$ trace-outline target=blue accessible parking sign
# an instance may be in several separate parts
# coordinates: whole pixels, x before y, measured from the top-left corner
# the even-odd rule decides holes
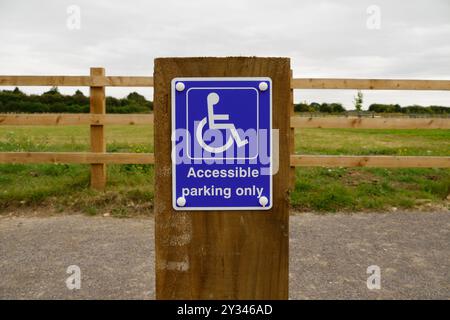
[[[272,208],[272,84],[270,78],[174,78],[172,82],[172,147],[173,207],[177,210],[266,210]]]

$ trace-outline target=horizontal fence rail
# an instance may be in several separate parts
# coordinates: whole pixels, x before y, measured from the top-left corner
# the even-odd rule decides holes
[[[370,167],[393,168],[450,168],[450,157],[408,156],[349,156],[311,155],[291,155],[290,160],[291,166],[300,167]]]
[[[107,153],[85,152],[0,152],[0,163],[25,163],[29,164],[34,163],[38,163],[71,164],[75,163],[82,164],[95,164],[99,163],[110,164],[154,164],[154,155],[151,153]]]
[[[450,118],[381,118],[343,117],[311,117],[293,116],[291,119],[291,127],[296,128],[344,128],[367,129],[450,129]],[[0,114],[0,125],[34,125],[43,126],[50,125],[52,126],[63,125],[150,125],[154,123],[153,114]]]
[[[291,119],[291,127],[296,128],[344,128],[367,129],[450,129],[450,118],[372,118],[350,117],[307,117],[293,116]]]
[[[114,87],[153,87],[153,77],[131,76],[0,76],[0,86],[76,86],[101,87],[105,86]]]
[[[291,89],[349,89],[372,90],[436,90],[441,91],[450,90],[450,80],[405,80],[383,79],[340,79],[322,78],[324,79],[316,78],[312,79],[300,78],[293,78],[291,81]]]
[[[291,89],[350,89],[373,90],[450,90],[450,80],[406,80],[384,79],[346,79],[316,78],[292,78],[291,83]],[[89,86],[94,87],[99,86],[122,87],[153,87],[154,84],[153,77],[137,76],[39,76],[21,76],[5,75],[0,77],[0,86]]]
[[[0,114],[0,125],[148,125],[153,124],[153,114]]]
[[[292,166],[297,167],[373,167],[396,168],[424,168],[428,167],[443,168],[450,168],[450,157],[414,156],[353,156],[307,155],[291,155],[290,162]],[[151,153],[101,153],[79,152],[0,152],[0,163],[59,163],[71,164],[75,163],[82,164],[102,163],[111,164],[154,164],[154,155]]]

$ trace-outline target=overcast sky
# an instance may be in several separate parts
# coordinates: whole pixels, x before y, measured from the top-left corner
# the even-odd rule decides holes
[[[369,78],[443,79],[450,79],[450,0],[288,0],[284,1],[264,0],[193,0],[187,1],[157,0],[153,1],[71,0],[10,1],[0,0],[0,74],[31,74],[86,75],[92,65],[105,67],[108,75],[153,75],[153,58],[168,56],[290,56],[295,77],[346,77]],[[375,102],[430,105],[437,104],[450,106],[450,92],[411,92],[365,91],[365,105]],[[355,91],[314,91],[296,90],[295,101],[342,102],[347,108],[351,107]],[[110,95],[122,96],[134,89],[111,88],[106,92]],[[80,29],[76,28],[74,12],[67,9],[72,5],[80,9]],[[138,90],[152,99],[152,88]],[[42,92],[43,88],[22,88],[27,92]],[[67,88],[60,91],[72,93],[75,88]]]

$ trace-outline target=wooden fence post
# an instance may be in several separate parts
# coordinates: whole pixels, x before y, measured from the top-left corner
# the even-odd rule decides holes
[[[90,114],[106,114],[105,97],[105,86],[90,86]],[[104,126],[95,124],[90,126],[90,132],[91,152],[98,152],[102,153],[106,152],[106,146],[104,134]],[[106,165],[103,163],[95,163],[91,165],[91,187],[98,190],[104,190],[106,185]],[[105,72],[104,68],[90,68],[90,76],[105,76]]]
[[[291,77],[289,58],[257,58],[231,57],[229,58],[159,58],[155,60],[154,82],[155,164],[155,208],[156,284],[156,299],[288,299],[289,210],[290,138],[291,93],[290,86]],[[273,128],[279,130],[279,169],[273,178],[273,208],[267,211],[176,211],[172,209],[171,195],[172,191],[171,168],[171,80],[176,77],[271,77],[273,85]]]

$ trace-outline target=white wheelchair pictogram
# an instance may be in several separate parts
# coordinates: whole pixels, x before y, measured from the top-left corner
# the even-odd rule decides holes
[[[205,150],[211,153],[221,153],[225,151],[231,147],[235,140],[238,147],[242,147],[248,143],[247,139],[242,140],[239,135],[234,124],[232,123],[217,123],[214,121],[219,120],[225,121],[229,120],[229,114],[214,114],[214,106],[218,103],[220,99],[218,94],[214,92],[207,95],[207,103],[208,115],[202,119],[198,125],[196,132],[196,138],[201,147]],[[226,129],[230,130],[231,134],[227,141],[223,146],[217,147],[213,147],[205,143],[202,132],[204,127],[209,121],[209,129]]]

